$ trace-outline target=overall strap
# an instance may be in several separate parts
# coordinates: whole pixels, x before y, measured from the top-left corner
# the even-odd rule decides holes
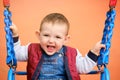
[[[43,55],[42,55],[40,60],[39,61],[39,62],[34,73],[33,72],[32,80],[37,80],[41,69],[41,67],[43,60]]]

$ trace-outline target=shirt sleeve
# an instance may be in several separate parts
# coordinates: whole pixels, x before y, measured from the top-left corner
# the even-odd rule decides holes
[[[92,71],[95,66],[96,66],[97,56],[92,53],[93,52],[88,52],[87,56],[86,54],[84,58],[82,55],[78,50],[77,48],[76,64],[77,70],[80,74],[90,73],[88,72]]]
[[[18,40],[14,42],[14,46],[15,56],[18,61],[27,61],[28,57],[28,48],[29,44],[25,46],[22,46],[19,39]]]

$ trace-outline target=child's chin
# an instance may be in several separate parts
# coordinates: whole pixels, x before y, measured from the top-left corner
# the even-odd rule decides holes
[[[46,52],[46,54],[50,56],[56,53],[54,52]]]

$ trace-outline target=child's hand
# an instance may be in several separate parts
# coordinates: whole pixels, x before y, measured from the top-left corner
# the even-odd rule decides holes
[[[99,53],[102,47],[103,48],[105,49],[105,45],[100,43],[102,42],[100,41],[101,42],[97,42],[95,46],[94,46],[92,50],[91,48],[91,52],[92,52],[97,55],[99,55]]]
[[[18,35],[18,30],[15,24],[11,23],[13,24],[10,26],[11,31],[12,29],[13,37],[17,37]]]

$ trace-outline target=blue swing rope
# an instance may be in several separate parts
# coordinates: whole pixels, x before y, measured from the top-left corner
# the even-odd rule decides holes
[[[113,31],[115,18],[116,12],[114,9],[116,4],[117,0],[111,0],[110,3],[109,8],[110,6],[110,10],[106,13],[108,14],[106,14],[107,18],[105,22],[105,27],[103,33],[102,42],[101,43],[106,45],[106,49],[101,49],[100,52],[100,56],[98,58],[98,68],[101,72],[101,68],[104,67],[102,72],[101,73],[101,80],[110,80],[110,75],[109,71],[107,67],[107,65],[109,61],[109,56],[110,50],[109,50],[111,46],[111,42]]]
[[[104,67],[103,73],[102,71],[101,73],[101,80],[111,80],[109,79],[110,77],[109,72],[107,68],[107,65],[109,61],[108,62],[109,58],[109,53],[110,53],[109,49],[111,46],[111,41],[113,32],[114,24],[115,17],[116,13],[116,11],[112,9],[113,10],[108,11],[107,14],[107,18],[105,22],[105,26],[103,34],[102,43],[103,44],[107,45],[106,46],[106,49],[101,49],[100,51],[100,55],[98,59],[98,67],[100,71],[102,69],[100,69],[103,65]]]
[[[8,10],[8,8],[7,8],[4,10],[4,16],[5,18],[4,18],[4,23],[5,23],[6,39],[7,41],[6,41],[6,46],[7,46],[7,58],[6,58],[6,64],[9,66],[10,66],[10,69],[8,73],[9,76],[8,76],[9,77],[8,80],[11,80],[10,77],[11,76],[11,78],[14,78],[14,75],[11,75],[14,74],[15,69],[17,65],[17,61],[15,57],[15,52],[14,52],[13,38],[12,38],[12,33],[10,29],[10,27],[12,25],[12,22],[10,18],[11,18],[11,12]],[[13,79],[12,80],[13,80]]]
[[[8,72],[8,80],[15,80],[15,74],[17,63],[17,61],[15,57],[14,47],[13,43],[12,32],[10,29],[10,27],[12,24],[11,17],[12,15],[10,11],[9,10],[9,5],[7,2],[6,6],[4,3],[5,10],[4,8],[4,19],[5,27],[6,35],[6,39],[7,53],[6,63],[10,68]]]
[[[114,9],[116,4],[117,0],[110,0],[110,4],[109,5],[110,9],[107,13],[107,18],[105,22],[105,27],[103,33],[102,43],[106,45],[106,49],[104,50],[105,49],[101,49],[99,58],[98,59],[98,66],[99,70],[101,70],[101,67],[104,66],[104,70],[101,73],[101,80],[110,80],[110,77],[109,72],[107,68],[107,66],[109,58],[109,51],[110,53],[109,49],[111,45],[111,40],[113,32],[114,24],[115,17],[116,13]],[[10,11],[9,10],[10,4],[10,0],[3,0],[4,8],[5,6],[4,15],[5,30],[6,32],[6,38],[7,54],[6,63],[10,68],[8,72],[8,80],[15,80],[15,74],[22,75],[26,75],[26,72],[16,72],[17,61],[15,57],[14,47],[13,43],[12,32],[10,29],[10,27],[12,24],[11,17],[12,15]],[[91,74],[98,72],[100,71],[92,71],[94,72]]]

